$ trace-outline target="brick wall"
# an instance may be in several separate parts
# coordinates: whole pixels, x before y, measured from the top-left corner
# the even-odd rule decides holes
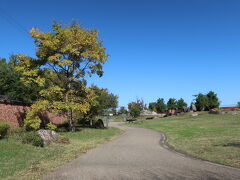
[[[26,111],[31,108],[29,107],[31,106],[17,104],[6,102],[0,102],[0,121],[6,122],[14,126],[15,127],[23,126],[23,123],[26,115]],[[60,124],[67,119],[65,115],[56,115],[52,113],[47,112],[43,112],[45,113],[42,113],[42,117],[41,117],[44,123],[52,122],[52,123],[56,124]]]

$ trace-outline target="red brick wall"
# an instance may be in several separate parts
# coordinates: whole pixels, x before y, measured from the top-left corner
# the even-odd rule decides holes
[[[221,110],[233,110],[240,109],[238,107],[220,107]]]
[[[14,126],[15,127],[23,126],[24,119],[26,115],[26,111],[31,108],[29,106],[21,105],[17,105],[5,103],[0,102],[0,121],[6,122]],[[42,120],[43,118],[44,123],[52,122],[55,124],[60,124],[67,119],[66,116],[62,115],[56,115],[52,113],[46,112],[45,111],[42,115]]]

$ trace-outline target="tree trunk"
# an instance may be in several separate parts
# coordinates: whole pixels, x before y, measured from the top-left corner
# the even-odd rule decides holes
[[[73,121],[72,114],[72,109],[68,109],[67,112],[67,119],[69,123],[69,130],[73,132],[75,132],[75,125]],[[68,92],[67,91],[65,98],[67,104],[69,101],[68,96]]]
[[[75,132],[75,124],[72,117],[72,110],[70,109],[68,109],[68,119],[70,127],[70,131]]]

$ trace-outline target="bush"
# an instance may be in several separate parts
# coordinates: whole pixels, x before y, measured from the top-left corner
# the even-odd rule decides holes
[[[26,132],[22,137],[22,143],[27,144],[32,144],[33,146],[42,147],[44,146],[44,142],[43,140],[36,131],[29,131],[31,132]]]
[[[57,126],[51,122],[47,124],[46,129],[50,130],[54,130],[53,131],[57,129]]]
[[[9,129],[10,129],[10,125],[9,124],[4,122],[0,122],[0,139],[4,138],[8,133]]]

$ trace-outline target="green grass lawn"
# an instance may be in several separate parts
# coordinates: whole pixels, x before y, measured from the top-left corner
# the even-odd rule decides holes
[[[47,173],[57,167],[77,157],[88,150],[97,146],[119,135],[122,131],[118,129],[114,128],[102,129],[97,129],[85,128],[78,132],[74,132],[62,133],[62,135],[69,138],[71,143],[69,144],[54,144],[43,148],[39,147],[35,147],[31,145],[23,144],[10,137],[11,138],[0,140],[0,179],[16,179],[21,180],[34,179],[39,179],[42,175]]]
[[[152,120],[146,120],[141,117],[135,125],[137,126],[159,130],[166,133],[168,140],[167,140],[170,145],[179,150],[185,152],[194,156],[213,161],[227,164],[235,166],[240,167],[240,111],[237,115],[233,115],[231,111],[227,114],[222,115],[218,115],[208,114],[205,112],[196,117],[192,117],[190,113],[183,115],[164,118]]]

